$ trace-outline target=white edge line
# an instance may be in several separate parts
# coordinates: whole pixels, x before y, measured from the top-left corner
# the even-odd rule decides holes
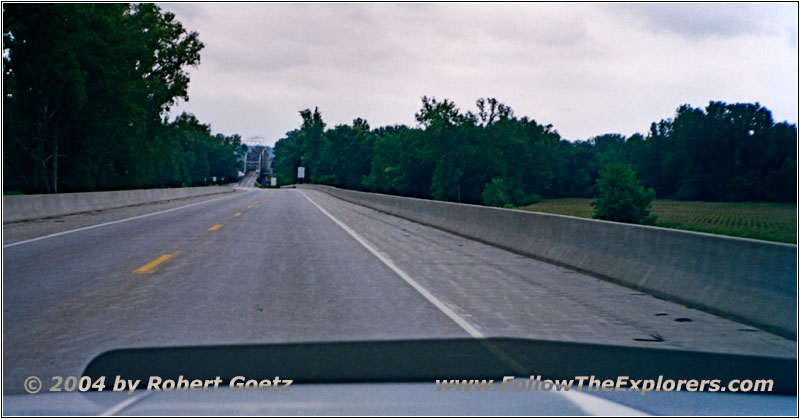
[[[390,260],[349,227],[332,215],[301,191],[300,192],[303,196],[356,240],[399,276],[420,293],[424,297],[474,338],[481,339],[485,336],[468,322],[457,314],[420,285]],[[592,395],[574,390],[570,391],[558,392],[588,415],[605,416],[650,416],[636,409]],[[509,356],[501,350],[502,355]]]
[[[146,391],[137,395],[129,396],[121,402],[98,414],[98,416],[111,416],[115,415],[119,413],[133,404],[140,401],[144,398],[148,396],[153,393]]]
[[[406,282],[432,304],[446,315],[457,324],[471,336],[480,339],[485,336],[473,326],[425,289],[405,272],[395,265],[389,258],[385,256],[358,234],[319,205],[305,194],[304,192],[300,191],[303,196],[323,213],[343,229],[357,241]]]
[[[15,246],[45,239],[77,232],[101,227],[147,217],[161,214],[198,205],[212,202],[232,197],[234,195],[231,195],[186,205],[178,207],[132,217],[94,225],[79,228],[51,234],[39,237],[3,245],[3,248]]]
[[[596,396],[573,389],[572,390],[556,392],[566,398],[577,406],[588,415],[612,417],[616,416],[620,417],[641,416],[650,416],[650,415],[631,407]]]

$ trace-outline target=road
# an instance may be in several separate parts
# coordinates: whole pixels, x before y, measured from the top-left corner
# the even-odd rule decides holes
[[[29,376],[78,375],[92,358],[109,349],[155,346],[491,336],[520,337],[726,352],[794,356],[796,345],[794,341],[575,272],[339,200],[312,190],[239,188],[235,193],[195,198],[3,226],[3,332],[4,394],[21,394],[23,379]]]
[[[246,187],[252,187],[257,179],[257,172],[253,171],[249,171],[251,172],[247,172],[237,185],[237,186]]]

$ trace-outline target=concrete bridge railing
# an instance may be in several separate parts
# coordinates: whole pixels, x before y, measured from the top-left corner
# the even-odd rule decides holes
[[[3,196],[3,223],[15,222],[43,218],[59,216],[155,202],[213,194],[233,192],[234,188],[230,186],[211,186],[206,187],[171,188],[161,189],[147,189],[116,191],[34,195],[8,196]]]

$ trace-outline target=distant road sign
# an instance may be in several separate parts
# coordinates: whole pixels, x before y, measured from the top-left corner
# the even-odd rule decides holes
[[[277,186],[277,178],[275,177],[271,177],[270,182],[270,186],[274,187]]]
[[[297,176],[298,178],[303,179],[305,176],[305,167],[300,166],[297,170]]]

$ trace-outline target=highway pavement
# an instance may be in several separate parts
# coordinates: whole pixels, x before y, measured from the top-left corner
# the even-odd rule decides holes
[[[257,172],[253,171],[249,171],[251,172],[247,172],[237,185],[237,186],[246,187],[252,187],[257,179]]]
[[[349,203],[312,190],[239,188],[235,193],[193,198],[3,226],[3,394],[23,393],[22,383],[27,376],[79,375],[92,358],[109,349],[157,346],[500,336],[754,354],[793,356],[797,343],[739,323],[649,296],[640,292]]]

